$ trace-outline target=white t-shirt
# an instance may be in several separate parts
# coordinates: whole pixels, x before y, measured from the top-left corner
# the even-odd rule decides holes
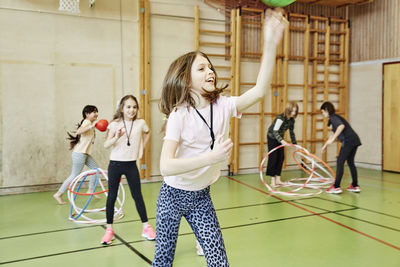
[[[93,128],[81,134],[80,138],[78,143],[74,146],[73,151],[78,153],[91,154],[92,143],[94,142],[95,134],[94,130]],[[88,126],[92,124],[90,120],[85,119],[79,128],[87,127]]]
[[[178,142],[178,147],[174,158],[189,158],[196,157],[203,153],[211,151],[210,147],[212,142],[209,128],[197,113],[193,107],[185,105],[181,105],[174,110],[169,116],[166,128],[166,134],[163,140],[172,140]],[[217,163],[209,166],[182,174],[171,176],[165,176],[164,181],[169,185],[175,188],[191,191],[195,191],[203,189],[215,182],[220,177],[221,163]],[[217,101],[213,105],[213,130],[215,137],[225,133],[225,131],[231,117],[241,118],[241,114],[237,114],[235,97],[230,97],[220,96]],[[210,107],[208,107],[198,110],[210,127]]]
[[[146,123],[143,119],[137,119],[133,121],[125,121],[126,129],[122,120],[118,121],[114,121],[109,124],[107,128],[109,129],[109,135],[113,135],[117,130],[121,128],[125,130],[125,134],[124,134],[111,146],[110,160],[117,161],[134,161],[141,158],[143,150],[143,141],[142,134],[150,131]],[[128,134],[130,146],[127,145],[128,141]],[[132,130],[129,136],[129,133],[132,125]]]

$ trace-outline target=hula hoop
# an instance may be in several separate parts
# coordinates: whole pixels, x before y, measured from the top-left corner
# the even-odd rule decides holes
[[[104,191],[88,193],[82,193],[76,192],[72,190],[71,189],[70,184],[71,186],[71,183],[67,185],[69,186],[67,187],[70,192],[76,195],[85,195],[89,196],[102,194],[108,192],[108,189],[104,190]],[[88,175],[87,173],[83,179],[86,179],[87,176],[95,175],[95,173],[89,173]],[[98,180],[96,176],[96,182],[94,188],[96,188]],[[98,175],[97,172],[96,175]],[[79,192],[79,187],[78,190]]]
[[[330,177],[331,178],[335,178],[335,174],[334,172],[327,163],[326,163],[321,159],[315,155],[314,154],[310,154],[311,157],[316,159],[317,160],[322,163],[322,165],[328,169],[329,173],[327,172],[326,172]],[[300,168],[301,168],[306,172],[310,174],[309,169],[302,166],[306,166],[307,165],[303,163],[305,162],[301,162],[304,164],[299,163],[296,157],[295,156],[296,153],[302,153],[301,150],[295,150],[293,153],[293,157],[296,162]],[[308,159],[306,156],[305,157]],[[318,164],[317,162],[316,164]]]
[[[106,219],[93,219],[85,215],[84,213],[95,213],[100,212],[105,210],[105,207],[101,208],[93,209],[87,209],[88,206],[94,195],[97,195],[103,193],[108,197],[108,189],[105,188],[100,178],[101,173],[107,181],[108,177],[105,171],[99,168],[86,171],[78,175],[68,186],[68,198],[71,204],[70,211],[69,220],[70,220],[76,223],[89,224],[98,223],[102,223],[106,222]],[[119,207],[114,210],[114,220],[120,220],[124,215],[122,208],[125,200],[125,192],[121,181],[120,184],[117,199],[118,205]],[[92,193],[79,193],[80,188],[87,177],[92,175],[96,175],[96,179],[94,188]],[[86,195],[90,196],[86,202],[83,208],[78,207],[75,203],[75,201],[78,195]],[[98,183],[103,191],[95,192]],[[123,200],[119,199],[121,194],[122,199]]]
[[[319,161],[314,163],[320,170],[324,172],[326,176],[321,175],[318,171],[314,169],[313,176],[310,182],[305,187],[315,189],[325,188],[329,187],[335,180],[335,174],[331,168],[322,160],[315,155],[314,154],[306,155],[301,150],[297,150],[293,152],[293,157],[297,164],[301,169],[311,175],[311,168],[302,159],[300,164],[299,160],[296,158],[296,154],[300,155],[309,161],[313,161],[315,159]],[[295,178],[289,180],[287,184],[293,185],[297,185],[299,184],[294,182],[298,181],[302,181],[306,178]],[[320,163],[322,163],[322,167]]]
[[[315,161],[316,158],[325,166],[330,167],[327,164],[311,153],[306,149],[298,145],[292,144],[288,144],[286,146],[293,147],[297,149],[293,154],[293,158],[294,157],[297,164],[309,174],[309,178],[294,178],[289,180],[285,185],[279,186],[279,188],[289,187],[290,188],[294,187],[296,189],[288,191],[284,191],[278,190],[272,187],[266,182],[264,178],[263,169],[264,163],[269,156],[271,154],[286,145],[279,145],[270,151],[262,160],[259,168],[259,172],[261,181],[271,193],[287,196],[314,196],[322,193],[322,188],[329,184],[331,184],[333,179],[331,175],[334,172],[329,168],[330,173],[326,171],[324,167],[320,164]],[[301,164],[296,158],[295,155],[297,153],[301,153],[303,157],[310,161],[311,167],[307,165],[303,160]],[[327,173],[330,177],[327,178],[322,176],[317,172],[315,170],[316,165],[320,169]],[[316,192],[300,193],[298,191],[305,188],[310,189],[317,190]],[[317,173],[319,177],[315,177],[315,173]],[[304,181],[300,183],[296,183],[296,181]],[[301,166],[303,162],[305,167]]]

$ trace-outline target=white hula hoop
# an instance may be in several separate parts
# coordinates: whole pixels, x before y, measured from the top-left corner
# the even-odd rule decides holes
[[[94,169],[83,172],[73,179],[68,186],[68,193],[67,191],[68,198],[71,204],[69,220],[70,220],[76,223],[86,224],[105,223],[107,219],[93,219],[86,215],[88,213],[97,213],[103,211],[105,211],[105,207],[101,208],[91,209],[86,209],[94,194],[95,195],[104,193],[107,198],[108,192],[100,178],[100,173],[108,182],[108,177],[105,171],[99,168],[98,169]],[[115,208],[114,213],[114,220],[120,220],[124,215],[123,210],[123,206],[125,199],[125,191],[121,181],[119,188],[117,199],[118,204]],[[96,185],[94,188],[92,193],[79,193],[80,187],[85,179],[91,175],[96,175]],[[85,207],[81,208],[76,205],[75,200],[78,195],[83,195],[90,196],[88,201],[86,203]],[[97,182],[101,188],[101,192],[94,193],[97,186]]]
[[[298,154],[310,162],[308,164],[302,160],[295,159],[298,165],[301,166],[302,163],[309,174],[309,178],[293,178],[289,180],[283,185],[278,188],[296,188],[289,191],[282,191],[272,187],[265,181],[264,176],[263,169],[264,163],[271,153],[273,153],[278,149],[279,149],[286,145],[282,145],[276,147],[270,151],[268,153],[262,160],[259,168],[259,172],[260,178],[262,182],[271,193],[286,196],[314,196],[322,193],[322,188],[326,187],[332,183],[334,179],[331,173],[326,170],[322,165],[318,163],[315,159],[319,160],[316,156],[312,154],[306,149],[298,145],[292,144],[288,144],[286,146],[293,147],[297,149],[294,154],[293,157]],[[305,188],[317,191],[314,192],[303,193],[297,192]],[[323,172],[328,175],[328,177],[322,176],[319,172],[315,170],[317,168]]]

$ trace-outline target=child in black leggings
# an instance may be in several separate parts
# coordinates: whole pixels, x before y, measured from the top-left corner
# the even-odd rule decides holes
[[[278,115],[270,126],[268,130],[267,136],[268,146],[268,151],[270,151],[278,146],[288,144],[284,139],[284,134],[288,129],[290,134],[291,140],[293,144],[297,144],[294,131],[295,118],[297,117],[298,111],[298,106],[296,102],[291,101],[287,103],[284,113]],[[274,187],[283,184],[281,180],[281,175],[282,167],[284,160],[284,148],[282,147],[269,154],[266,172],[266,176],[271,176],[271,186]]]
[[[104,146],[107,148],[112,147],[110,155],[110,161],[108,169],[108,183],[109,189],[106,206],[106,210],[107,226],[105,234],[100,242],[105,245],[111,243],[114,236],[113,225],[114,211],[114,207],[118,192],[121,176],[125,175],[138,212],[143,225],[142,237],[151,240],[155,240],[155,233],[152,227],[148,222],[146,210],[141,191],[141,186],[139,174],[136,163],[137,159],[141,158],[142,150],[148,141],[151,132],[143,119],[137,119],[138,108],[138,103],[135,97],[131,95],[127,95],[121,99],[119,106],[113,120],[108,127],[107,137]]]
[[[326,148],[327,146],[333,143],[337,137],[342,144],[337,161],[336,177],[335,182],[331,187],[326,190],[327,193],[339,194],[342,193],[342,189],[340,187],[341,180],[343,175],[345,161],[347,161],[351,173],[352,179],[352,183],[347,189],[348,191],[355,192],[361,192],[360,188],[358,184],[357,171],[354,162],[355,155],[358,147],[361,143],[360,139],[355,131],[351,127],[349,123],[342,117],[336,114],[335,113],[335,108],[331,102],[324,102],[320,108],[323,116],[329,119],[328,126],[332,125],[332,130],[334,134],[330,136],[326,143],[322,146],[322,153]]]

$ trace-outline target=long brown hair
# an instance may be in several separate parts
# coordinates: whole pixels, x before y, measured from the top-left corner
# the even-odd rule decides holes
[[[135,96],[131,95],[126,95],[121,99],[119,103],[116,111],[113,117],[113,121],[123,119],[123,110],[125,103],[128,99],[133,99],[137,105],[137,109],[138,111],[133,119],[133,121],[136,120],[139,110],[139,104]]]
[[[211,66],[211,70],[215,73],[215,85],[217,85],[217,74],[214,67],[206,54],[199,51],[192,51],[181,56],[172,62],[164,79],[162,87],[161,100],[159,106],[160,110],[168,117],[175,107],[186,102],[189,105],[194,106],[195,102],[190,93],[191,79],[191,69],[194,61],[198,55],[207,59]],[[211,92],[205,92],[201,95],[211,103],[216,101],[222,92],[227,86],[226,84],[223,88],[215,88],[215,90]]]
[[[86,119],[87,115],[93,112],[98,112],[98,110],[96,106],[91,105],[87,105],[83,108],[82,112],[82,116],[83,118],[80,123],[77,123],[77,130],[81,126],[84,120]],[[68,137],[67,138],[70,142],[70,148],[68,149],[72,150],[79,141],[81,136],[82,135],[74,135],[73,133],[67,132]]]

